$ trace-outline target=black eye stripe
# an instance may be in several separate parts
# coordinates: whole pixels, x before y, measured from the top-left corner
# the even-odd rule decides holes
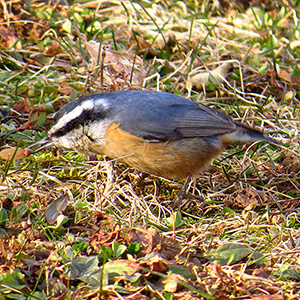
[[[53,137],[60,137],[64,135],[65,135],[73,130],[85,125],[91,123],[96,120],[102,120],[108,117],[108,112],[106,111],[97,111],[89,109],[90,110],[84,110],[80,115],[66,123],[65,125],[57,130],[50,135]],[[57,122],[59,118],[64,116],[56,116],[53,120],[53,125]]]

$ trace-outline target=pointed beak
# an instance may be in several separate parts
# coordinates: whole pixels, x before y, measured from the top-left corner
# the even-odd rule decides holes
[[[41,150],[51,148],[54,144],[55,143],[46,136],[39,141],[30,145],[30,146],[25,149],[27,149],[31,151],[31,154],[38,152]],[[32,148],[37,147],[35,146],[39,146],[36,150],[32,150]]]

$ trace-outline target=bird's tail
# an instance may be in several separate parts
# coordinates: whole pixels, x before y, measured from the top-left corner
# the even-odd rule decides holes
[[[259,141],[264,141],[270,143],[270,144],[281,145],[281,142],[268,136],[264,134],[260,131],[249,127],[240,123],[235,123],[236,127],[236,130],[222,136],[222,139],[225,144],[243,143]]]

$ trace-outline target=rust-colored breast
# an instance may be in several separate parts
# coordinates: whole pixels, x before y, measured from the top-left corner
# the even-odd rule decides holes
[[[119,125],[112,123],[106,131],[105,140],[101,148],[93,147],[92,151],[106,155],[111,158],[116,159],[127,164],[132,167],[136,168],[140,171],[176,180],[183,179],[188,175],[197,176],[201,170],[207,166],[213,157],[219,154],[224,148],[223,144],[217,137],[209,138],[185,138],[178,140],[172,140],[165,142],[148,142],[142,139],[120,129]]]

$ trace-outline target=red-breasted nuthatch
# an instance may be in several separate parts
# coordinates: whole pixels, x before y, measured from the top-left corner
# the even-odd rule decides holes
[[[163,177],[178,180],[188,177],[196,177],[199,173],[213,158],[219,154],[230,144],[242,142],[251,142],[259,140],[277,144],[275,140],[264,135],[259,131],[234,121],[228,116],[222,112],[214,110],[206,106],[170,93],[149,91],[118,91],[112,93],[88,95],[71,102],[62,107],[55,115],[53,119],[53,125],[49,132],[48,137],[41,142],[48,146],[53,145],[82,152],[92,152],[102,154],[124,163],[141,171]]]

